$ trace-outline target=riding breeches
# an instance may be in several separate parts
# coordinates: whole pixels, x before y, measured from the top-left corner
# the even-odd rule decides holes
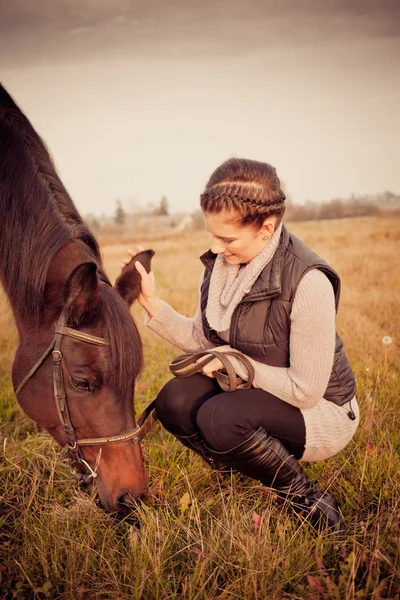
[[[174,435],[181,439],[200,434],[206,446],[219,453],[231,453],[250,438],[261,427],[269,434],[279,440],[295,458],[301,459],[305,448],[305,426],[303,416],[299,409],[262,390],[253,388],[231,392],[224,392],[215,380],[198,373],[187,378],[170,380],[161,390],[156,399],[156,409],[158,417],[163,426]]]

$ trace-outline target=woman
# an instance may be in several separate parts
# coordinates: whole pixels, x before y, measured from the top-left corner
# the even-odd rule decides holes
[[[215,170],[201,196],[201,206],[207,228],[213,236],[212,248],[201,257],[205,268],[200,284],[200,300],[196,315],[191,319],[178,314],[158,296],[153,275],[136,262],[142,281],[141,304],[147,312],[146,323],[150,329],[185,352],[216,348],[222,353],[233,348],[249,357],[255,369],[253,387],[225,393],[217,383],[212,373],[224,367],[216,358],[199,373],[185,379],[173,379],[162,388],[156,400],[156,410],[161,423],[179,440],[214,465],[225,464],[275,489],[279,495],[291,500],[294,508],[316,527],[323,523],[336,532],[344,529],[337,503],[328,491],[321,491],[306,475],[298,461],[314,461],[326,459],[341,451],[353,437],[359,421],[354,377],[335,328],[335,317],[340,297],[340,278],[327,263],[287,230],[282,221],[285,210],[285,196],[275,169],[268,164],[245,159],[230,159]],[[245,378],[246,374],[239,360],[231,358],[238,376]]]

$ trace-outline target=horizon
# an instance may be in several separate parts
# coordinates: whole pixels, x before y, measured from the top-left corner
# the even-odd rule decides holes
[[[201,212],[200,206],[191,210],[185,210],[181,208],[171,210],[168,202],[167,207],[168,212],[165,214],[161,214],[154,212],[160,204],[154,203],[143,206],[138,204],[130,210],[125,207],[122,201],[117,199],[114,206],[114,211],[108,214],[104,213],[82,213],[83,218],[88,218],[114,220],[116,211],[117,203],[120,202],[124,213],[128,216],[149,217],[157,217],[180,216],[192,215],[197,212]],[[327,205],[333,202],[339,202],[343,204],[354,202],[359,202],[372,205],[382,210],[384,215],[391,212],[392,208],[382,208],[380,202],[384,201],[384,196],[391,193],[399,204],[399,207],[395,206],[394,210],[399,210],[400,206],[400,195],[390,190],[386,190],[380,193],[364,195],[354,195],[344,198],[333,198],[322,201],[314,200],[308,200],[303,203],[295,203],[289,196],[285,200],[291,202],[293,207],[317,207]],[[354,217],[359,216],[355,214]]]

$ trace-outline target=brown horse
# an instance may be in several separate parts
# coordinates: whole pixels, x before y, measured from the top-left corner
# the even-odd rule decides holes
[[[49,432],[61,446],[66,446],[77,470],[96,480],[101,502],[106,509],[126,514],[134,499],[146,494],[147,479],[138,440],[133,401],[134,383],[142,364],[142,349],[140,336],[128,309],[140,291],[140,278],[133,264],[125,269],[113,287],[104,272],[97,241],[84,223],[60,180],[44,143],[4,88],[0,84],[0,278],[12,307],[19,335],[19,344],[12,370],[12,377],[20,405],[29,417]],[[138,258],[149,271],[152,250],[138,254]],[[89,445],[82,445],[89,438]]]

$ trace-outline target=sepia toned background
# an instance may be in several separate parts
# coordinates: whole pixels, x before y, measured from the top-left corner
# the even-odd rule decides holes
[[[10,374],[19,339],[11,310],[0,288],[0,597],[7,599],[108,600],[270,600],[343,600],[400,598],[400,261],[400,178],[399,159],[400,53],[398,0],[235,0],[171,1],[87,0],[0,0],[0,79],[50,147],[62,179],[99,241],[106,271],[114,282],[128,246],[140,242],[156,251],[153,266],[160,295],[180,313],[191,317],[196,309],[201,264],[198,258],[209,246],[209,234],[201,228],[197,197],[214,167],[232,155],[268,161],[276,166],[290,198],[285,218],[289,228],[339,272],[343,286],[337,326],[356,378],[361,420],[355,436],[345,450],[328,460],[304,466],[309,476],[338,500],[348,526],[341,540],[325,531],[316,532],[294,517],[288,504],[281,504],[271,490],[235,472],[224,475],[210,468],[158,424],[142,444],[150,497],[122,522],[102,510],[95,492],[90,496],[77,486],[55,442],[21,411],[15,397]],[[136,302],[133,312],[143,343],[145,366],[135,385],[135,409],[139,414],[171,376],[167,364],[180,352],[143,326],[143,310]]]

